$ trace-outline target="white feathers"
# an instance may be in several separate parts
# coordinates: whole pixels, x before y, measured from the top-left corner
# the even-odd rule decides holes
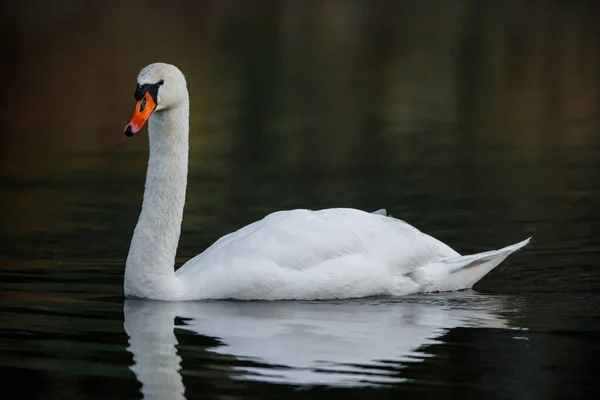
[[[386,209],[381,209],[377,210],[371,213],[373,214],[387,216],[387,212]]]

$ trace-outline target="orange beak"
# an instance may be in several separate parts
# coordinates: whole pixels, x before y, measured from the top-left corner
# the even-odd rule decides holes
[[[125,135],[130,137],[141,129],[148,119],[156,107],[156,104],[149,93],[145,92],[141,100],[137,101],[135,106],[134,111],[129,121],[125,127]]]

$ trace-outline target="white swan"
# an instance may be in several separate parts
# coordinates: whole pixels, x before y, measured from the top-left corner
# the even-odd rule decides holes
[[[526,245],[529,239],[502,249],[472,255],[462,256],[445,244],[402,221],[387,216],[384,210],[370,213],[354,209],[294,210],[277,212],[223,237],[203,252],[174,272],[174,263],[180,232],[186,192],[188,161],[189,103],[186,80],[179,69],[170,64],[156,63],[144,67],[139,74],[134,113],[125,128],[126,136],[132,136],[148,121],[150,151],[142,210],[133,235],[125,269],[124,288],[125,296],[174,301],[206,299],[316,299],[353,298],[381,295],[401,296],[418,292],[449,291],[469,288],[513,252]]]

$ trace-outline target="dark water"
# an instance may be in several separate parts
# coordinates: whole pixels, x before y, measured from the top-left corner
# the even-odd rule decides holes
[[[595,397],[600,356],[600,32],[596,2],[388,1],[304,1],[49,2],[31,1],[1,5],[5,48],[1,186],[2,193],[0,363],[4,391],[12,398],[75,399],[132,399],[144,397],[151,399],[331,397],[537,399]],[[280,208],[345,206],[374,210],[382,207],[465,254],[495,248],[533,236],[532,242],[467,292],[401,298],[322,302],[208,302],[180,304],[123,300],[122,291],[124,263],[141,200],[147,151],[144,134],[128,140],[121,132],[132,107],[136,73],[146,64],[157,60],[175,63],[187,74],[192,104],[190,171],[185,218],[177,261],[179,266],[223,235]]]

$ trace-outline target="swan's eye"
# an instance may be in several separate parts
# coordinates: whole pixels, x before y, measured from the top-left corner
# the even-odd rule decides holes
[[[138,84],[136,87],[135,93],[134,94],[134,98],[138,101],[142,99],[144,95],[144,91],[142,87]]]
[[[164,80],[162,78],[158,83],[159,86],[162,86],[164,84]]]

